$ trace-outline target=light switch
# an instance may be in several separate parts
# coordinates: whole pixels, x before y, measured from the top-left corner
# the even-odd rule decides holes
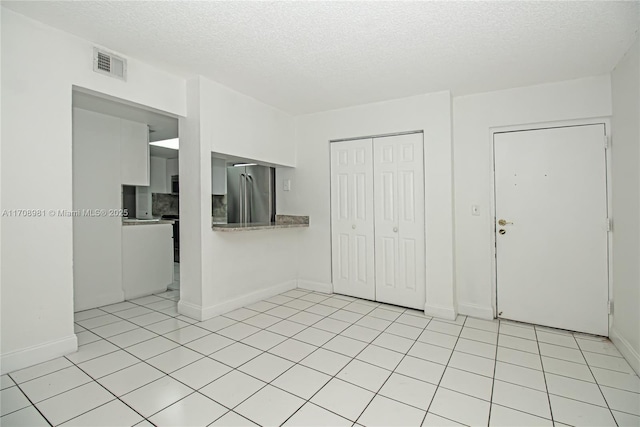
[[[475,216],[480,216],[480,209],[478,205],[472,205],[471,210],[472,215]]]
[[[283,182],[283,191],[290,191],[291,189],[291,180],[289,179],[285,179]]]

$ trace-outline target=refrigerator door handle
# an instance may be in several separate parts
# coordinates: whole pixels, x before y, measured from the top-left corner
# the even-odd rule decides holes
[[[253,180],[252,175],[246,174],[245,183],[246,181],[245,199],[246,197],[245,204],[245,210],[246,208],[245,217],[245,221],[248,223],[252,222],[253,200]]]
[[[246,213],[245,211],[246,207],[245,205],[246,183],[245,174],[241,173],[239,176],[239,190],[240,194],[238,199],[239,207],[239,217],[240,223],[246,222],[245,217]]]

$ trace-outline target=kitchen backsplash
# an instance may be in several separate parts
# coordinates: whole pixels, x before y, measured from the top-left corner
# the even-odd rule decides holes
[[[165,215],[179,215],[179,196],[174,194],[152,193],[152,215],[155,217]]]
[[[212,195],[212,217],[221,220],[226,221],[227,217],[227,195]]]
[[[179,195],[174,194],[152,193],[152,215],[156,217],[164,215],[179,215]],[[227,199],[226,195],[212,195],[212,217],[226,222],[227,216]]]

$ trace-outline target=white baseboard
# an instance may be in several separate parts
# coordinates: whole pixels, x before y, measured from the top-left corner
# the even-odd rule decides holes
[[[122,289],[118,289],[111,292],[94,295],[92,296],[90,301],[74,301],[74,312],[84,311],[95,308],[122,302],[125,300],[125,295]]]
[[[630,365],[636,373],[636,374],[640,376],[640,355],[622,335],[613,327],[610,333],[610,338],[613,343]]]
[[[477,318],[490,320],[494,319],[494,315],[492,307],[488,306],[483,306],[475,304],[467,303],[458,303],[458,314],[465,315]]]
[[[329,294],[333,294],[333,288],[331,283],[325,283],[306,280],[298,280],[297,287],[303,289],[318,292]]]
[[[455,320],[457,316],[456,310],[452,307],[448,307],[432,305],[425,303],[424,310],[425,315],[450,320]]]
[[[297,280],[292,280],[271,287],[250,293],[215,305],[204,307],[187,302],[179,301],[178,306],[178,312],[188,317],[201,321],[203,321],[214,317],[237,309],[260,301],[274,296],[287,291],[297,288]]]
[[[77,351],[78,346],[77,341],[77,336],[74,334],[61,339],[52,341],[3,354],[0,358],[1,374],[4,374],[28,367],[60,357]]]

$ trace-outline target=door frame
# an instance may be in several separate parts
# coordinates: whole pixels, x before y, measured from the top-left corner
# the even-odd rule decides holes
[[[606,117],[601,118],[581,119],[552,122],[543,122],[524,125],[498,126],[488,128],[491,147],[490,154],[491,176],[491,183],[489,217],[490,223],[489,228],[490,232],[491,268],[491,298],[493,318],[498,318],[497,269],[496,211],[495,180],[495,151],[494,138],[495,134],[500,133],[539,130],[553,128],[571,127],[602,124],[605,128],[605,135],[609,140],[605,151],[607,216],[613,223],[612,188],[612,158],[610,151],[612,147],[611,138],[611,119]],[[612,301],[613,278],[612,273],[612,244],[613,232],[609,232],[607,238],[608,299]],[[612,326],[612,315],[609,311],[608,318],[608,328]]]
[[[332,199],[332,186],[331,181],[333,172],[331,162],[331,147],[333,143],[345,142],[354,140],[369,139],[398,136],[412,134],[422,134],[423,153],[422,157],[423,177],[424,188],[423,189],[423,208],[425,213],[424,222],[424,232],[423,237],[425,249],[424,269],[425,273],[425,300],[423,306],[426,302],[426,255],[427,251],[426,244],[427,233],[426,214],[426,181],[427,177],[425,159],[426,148],[425,141],[425,133],[424,129],[417,129],[419,130],[404,131],[381,134],[342,138],[338,138],[329,140],[326,147],[328,155],[329,175],[329,235],[330,263],[331,287],[331,293],[335,294],[333,279],[333,223],[332,216],[333,210]],[[374,260],[375,258],[375,244],[374,246]],[[375,238],[375,226],[374,228],[374,240]]]

